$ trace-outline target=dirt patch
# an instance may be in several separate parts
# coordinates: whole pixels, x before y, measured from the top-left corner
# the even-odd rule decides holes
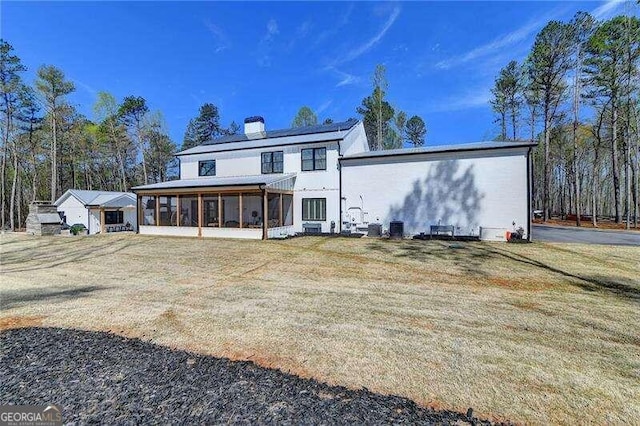
[[[12,317],[6,317],[0,318],[0,330],[4,330],[21,328],[30,327],[41,326],[44,318],[44,316],[28,316],[24,317],[20,316],[14,316]]]
[[[292,359],[273,354],[268,351],[263,349],[247,350],[237,349],[232,343],[224,343],[222,352],[220,355],[233,361],[250,361],[264,368],[277,369],[304,378],[312,378],[318,376],[307,369],[299,363]]]
[[[541,304],[539,303],[534,302],[530,301],[523,301],[519,300],[514,302],[509,302],[509,304],[515,307],[525,310],[530,311],[534,311],[540,308]]]

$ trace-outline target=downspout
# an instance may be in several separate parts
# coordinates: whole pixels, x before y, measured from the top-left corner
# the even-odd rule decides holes
[[[531,242],[531,224],[532,220],[531,201],[531,181],[532,183],[531,174],[532,170],[531,169],[531,154],[533,148],[529,147],[527,153],[527,241]]]
[[[266,192],[266,185],[259,185],[260,190],[261,188],[262,199],[261,201],[263,213],[262,211],[262,220],[263,224],[262,229],[263,233],[262,240],[267,240],[268,234],[268,227],[266,219],[267,207],[267,202],[265,194]]]
[[[339,181],[339,222],[338,231],[340,235],[342,232],[343,213],[342,208],[342,169],[340,159],[342,158],[340,140],[338,140],[338,153],[339,157],[338,159]]]

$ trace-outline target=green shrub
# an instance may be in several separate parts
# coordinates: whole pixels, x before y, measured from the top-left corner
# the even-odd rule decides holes
[[[80,232],[85,230],[87,228],[83,225],[81,224],[76,224],[70,227],[70,232],[74,235],[78,235]]]

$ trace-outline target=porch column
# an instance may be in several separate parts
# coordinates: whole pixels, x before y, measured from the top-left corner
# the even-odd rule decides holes
[[[221,193],[218,193],[218,227],[221,228],[222,228],[222,215],[223,211],[222,204],[222,198]]]
[[[101,234],[104,234],[105,232],[105,212],[104,208],[100,208],[100,214],[101,230]]]
[[[268,236],[268,193],[266,189],[264,190],[263,201],[263,239],[266,240]]]
[[[202,230],[203,210],[203,204],[202,193],[199,193],[198,196],[198,237],[202,237]]]
[[[243,198],[242,193],[239,193],[239,228],[242,229],[243,227]]]
[[[279,226],[283,227],[283,195],[281,192],[279,195]]]
[[[177,210],[176,215],[176,226],[179,227],[180,225],[181,206],[180,205],[180,196],[178,193],[176,196],[176,206]]]
[[[159,226],[160,224],[160,203],[159,198],[161,198],[157,195],[155,198],[156,202],[155,216],[156,226]]]

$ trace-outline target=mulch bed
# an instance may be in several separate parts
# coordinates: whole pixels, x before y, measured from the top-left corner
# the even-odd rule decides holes
[[[251,362],[239,362],[171,349],[136,339],[129,339],[108,333],[50,328],[31,327],[3,331],[0,335],[0,404],[57,404],[63,407],[64,423],[174,423],[201,424],[224,423],[263,424],[383,424],[396,423],[445,424],[490,424],[461,413],[424,408],[405,398],[375,394],[367,390],[351,390],[297,377],[277,370],[263,368]]]

